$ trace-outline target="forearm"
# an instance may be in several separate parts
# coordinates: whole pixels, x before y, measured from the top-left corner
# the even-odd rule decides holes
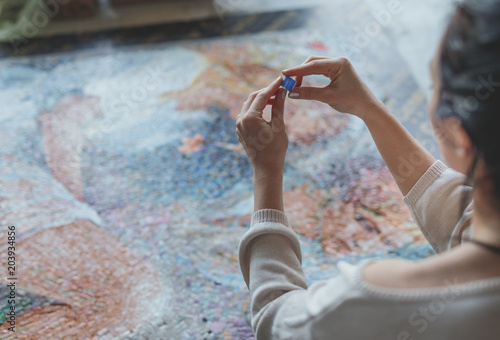
[[[372,107],[370,112],[364,115],[363,119],[369,130],[377,147],[390,171],[395,179],[399,188],[404,196],[406,195],[418,180],[425,172],[436,160],[432,155],[421,146],[418,142],[390,112],[385,106],[381,105]]]
[[[278,310],[290,296],[289,292],[301,290],[306,290],[308,286],[306,278],[302,269],[302,256],[299,239],[291,227],[287,217],[283,213],[272,210],[260,210],[252,215],[250,228],[241,239],[238,249],[238,259],[242,275],[252,296],[252,325],[259,339],[272,339],[271,330],[273,326],[273,321]]]
[[[275,209],[284,212],[282,184],[283,180],[283,170],[281,169],[274,170],[270,169],[263,170],[255,169],[253,178],[254,200],[254,212],[263,209]]]

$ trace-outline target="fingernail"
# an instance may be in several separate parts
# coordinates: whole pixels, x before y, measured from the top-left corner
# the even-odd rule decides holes
[[[287,90],[283,90],[282,93],[281,98],[282,96],[282,100],[285,100],[287,92]]]
[[[298,92],[290,92],[289,97],[293,99],[296,99],[300,97],[300,93]]]

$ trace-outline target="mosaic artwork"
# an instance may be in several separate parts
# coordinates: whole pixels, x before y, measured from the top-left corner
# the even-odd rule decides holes
[[[7,226],[16,226],[17,286],[15,337],[7,330],[8,324],[3,322],[0,339],[254,339],[249,320],[250,297],[238,267],[237,249],[240,238],[247,231],[253,207],[251,167],[235,135],[235,118],[247,94],[263,87],[277,77],[282,69],[301,63],[311,54],[347,55],[378,96],[390,106],[417,136],[425,139],[429,132],[421,124],[425,119],[425,100],[397,53],[388,46],[386,54],[372,60],[342,41],[340,33],[305,29],[293,31],[254,34],[250,36],[204,39],[130,47],[103,46],[92,50],[4,59],[0,61],[0,101],[3,110],[0,119],[0,219],[2,228],[0,252],[7,252]],[[285,116],[290,143],[285,170],[285,207],[302,245],[304,270],[309,283],[335,276],[337,261],[355,262],[368,257],[402,257],[412,259],[427,257],[432,251],[416,227],[398,189],[361,121],[319,103],[287,100]],[[9,290],[5,283],[1,289],[2,323],[10,306],[6,303]],[[382,71],[378,66],[381,59],[392,68]],[[310,77],[309,84],[322,84],[322,78]],[[2,254],[2,268],[6,268],[6,257]]]

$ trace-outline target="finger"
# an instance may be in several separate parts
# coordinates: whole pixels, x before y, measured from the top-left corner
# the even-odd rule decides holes
[[[331,71],[336,69],[336,61],[330,58],[326,59],[318,59],[312,60],[304,64],[293,67],[289,69],[283,71],[284,75],[292,76],[296,76],[297,84],[302,85],[302,80],[304,76],[312,75],[316,75],[320,74],[329,76],[331,73]]]
[[[300,65],[304,65],[311,62],[312,61],[317,60],[332,59],[329,57],[322,57],[314,56],[310,56]],[[302,86],[302,81],[304,77],[303,75],[301,76],[296,76],[295,79],[297,82],[298,83],[294,86],[298,87]],[[294,69],[296,67],[292,67],[292,68],[284,70],[283,71],[282,73],[285,75],[289,75],[288,73],[284,73]]]
[[[292,92],[289,93],[289,98],[294,99],[315,100],[323,101],[325,97],[325,88],[309,87],[300,87],[298,88],[294,88]]]
[[[243,138],[242,138],[240,133],[238,129],[236,131],[237,137],[240,143],[240,144],[244,145],[244,141]]]
[[[246,151],[247,147],[246,143],[244,139],[238,130],[237,132],[236,130],[238,141],[239,139],[240,144],[243,148],[244,151],[245,149]]]
[[[288,75],[292,76],[292,74],[287,73],[289,72],[300,66],[306,65],[307,64],[313,61],[320,60],[335,59],[331,57],[321,56],[309,56],[303,63],[294,67],[287,69],[286,69],[281,72],[285,75]]]
[[[273,105],[276,98],[277,94],[279,90],[273,95],[273,96],[269,98],[267,105],[271,105],[271,106]]]
[[[254,100],[258,93],[258,91],[254,91],[256,92],[252,92],[244,103],[243,103],[241,111],[241,115],[243,115],[247,112]]]
[[[306,61],[301,64],[306,64],[312,62],[310,61],[318,60],[331,59],[330,57],[326,57],[310,56]],[[297,81],[298,86],[296,87],[301,87],[302,85],[303,79],[304,81],[304,76],[297,76],[296,75],[295,80],[297,80]]]
[[[284,89],[279,89],[276,94],[276,96],[272,108],[271,125],[276,126],[284,124],[284,107],[286,96],[286,92],[288,92]]]
[[[270,97],[272,97],[279,88],[282,82],[282,78],[280,76],[267,87],[259,91],[259,92],[255,98],[248,111],[248,113],[256,114],[261,116],[263,111],[267,104]]]

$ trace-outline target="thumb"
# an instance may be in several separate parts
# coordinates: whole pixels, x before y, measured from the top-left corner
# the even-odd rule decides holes
[[[315,100],[323,101],[325,88],[307,87],[295,87],[289,94],[289,98],[294,99]]]
[[[273,124],[277,123],[278,124],[284,121],[284,107],[286,96],[287,91],[285,89],[281,89],[277,91],[274,102],[272,108],[272,112],[271,123]]]

